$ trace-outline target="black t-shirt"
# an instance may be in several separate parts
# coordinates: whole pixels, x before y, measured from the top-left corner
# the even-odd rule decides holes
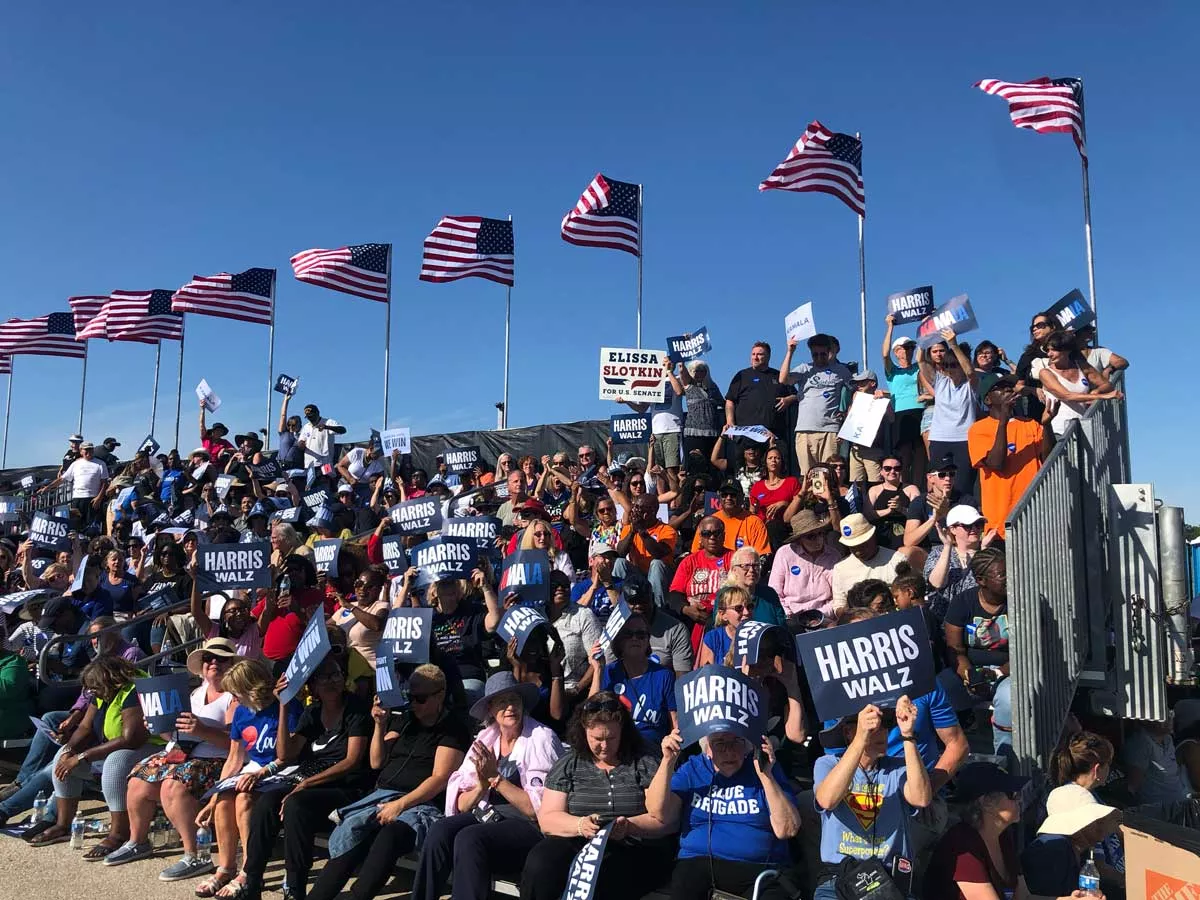
[[[295,733],[306,738],[307,743],[300,759],[302,771],[306,775],[324,770],[345,759],[347,755],[350,737],[370,737],[374,731],[369,709],[361,699],[355,695],[347,694],[341,715],[331,728],[326,728],[321,718],[321,703],[317,701],[305,708],[300,717]]]
[[[447,614],[435,611],[432,622],[434,644],[443,652],[454,658],[463,679],[484,679],[483,644],[486,636],[484,627],[485,611],[480,602],[463,600],[452,614]]]
[[[143,597],[167,587],[172,588],[180,601],[185,601],[189,599],[192,591],[192,578],[188,573],[182,572],[173,576],[169,576],[152,569],[146,575],[146,588]]]
[[[472,734],[468,723],[461,713],[447,712],[432,726],[424,726],[410,713],[393,713],[387,729],[400,735],[392,745],[378,779],[378,788],[408,792],[414,789],[433,773],[436,752],[439,747],[446,747],[466,753],[472,744]],[[444,806],[444,793],[424,802],[440,807]]]
[[[762,370],[747,368],[735,374],[726,393],[726,399],[734,403],[734,416],[736,425],[761,425],[773,430],[777,415],[775,405],[778,397],[792,392],[788,387],[778,383],[779,373],[778,369],[768,367]]]
[[[926,492],[922,492],[909,503],[907,514],[907,520],[915,521],[922,524],[929,520],[933,514]],[[931,549],[938,538],[936,529],[931,529],[919,546]],[[951,488],[949,503],[947,508],[951,508],[959,503],[961,492],[955,488]]]
[[[1006,604],[994,613],[985,610],[979,600],[977,588],[970,588],[958,594],[950,603],[947,609],[945,620],[947,624],[964,628],[964,644],[969,661],[975,666],[1001,666],[1009,661],[1009,621]]]

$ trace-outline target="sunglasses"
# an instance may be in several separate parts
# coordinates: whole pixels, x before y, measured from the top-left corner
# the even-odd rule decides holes
[[[631,630],[623,632],[623,636],[627,638],[647,640],[650,636],[649,632],[646,630]]]
[[[620,712],[621,705],[618,700],[605,698],[603,699],[590,699],[584,703],[583,708],[584,712],[589,713],[604,711],[605,712]]]
[[[717,530],[709,529],[700,531],[701,537],[718,537],[723,536],[724,532],[723,530]]]
[[[983,522],[975,522],[977,523],[965,524],[958,524],[957,526],[971,532],[983,532]]]
[[[901,471],[902,467],[900,466],[885,466],[881,466],[881,471]]]
[[[442,693],[441,689],[428,693],[410,693],[409,696],[410,701],[416,703],[423,703],[436,696]]]
[[[743,615],[745,611],[745,604],[739,604],[725,607],[725,611],[732,611],[738,613],[739,615]]]
[[[935,477],[942,478],[953,478],[956,474],[956,470],[944,470],[933,473]]]
[[[227,657],[207,653],[202,655],[201,660],[203,665],[216,664],[220,664],[227,661]]]
[[[1030,329],[1031,331],[1042,328],[1047,328],[1051,327],[1050,323],[1046,322],[1036,322],[1030,325]]]

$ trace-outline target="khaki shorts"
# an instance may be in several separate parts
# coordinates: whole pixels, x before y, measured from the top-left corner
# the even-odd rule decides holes
[[[799,474],[802,479],[813,466],[823,464],[826,460],[838,455],[838,437],[836,432],[795,432],[795,446],[799,469]]]
[[[652,463],[656,463],[666,468],[680,468],[681,432],[671,432],[656,435]]]
[[[872,484],[880,482],[881,478],[881,461],[861,458],[859,454],[859,446],[851,444],[849,464],[849,476],[852,482],[859,482],[864,480]]]

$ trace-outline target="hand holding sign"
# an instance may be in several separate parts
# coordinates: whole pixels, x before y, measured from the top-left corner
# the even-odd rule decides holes
[[[294,699],[331,649],[324,616],[317,611],[311,616],[288,666],[278,685],[278,697],[281,703],[285,705]]]
[[[210,413],[215,412],[221,407],[221,401],[209,385],[205,379],[201,379],[195,390],[198,398],[203,408]]]
[[[798,307],[785,317],[785,332],[789,343],[795,341],[796,343],[814,336],[817,332],[814,323],[812,305],[811,301]]]
[[[147,678],[135,679],[134,684],[147,726],[151,734],[167,734],[175,731],[177,718],[185,709],[185,699],[190,710],[189,680],[187,674],[179,674]]]
[[[285,374],[280,374],[277,379],[273,389],[275,391],[289,397],[294,395],[298,387],[299,377],[292,377]]]
[[[767,704],[759,683],[741,672],[724,666],[707,665],[678,679],[675,686],[681,741],[684,746],[694,743],[701,738],[720,732],[732,733],[750,742],[752,746],[759,746],[767,725]]]

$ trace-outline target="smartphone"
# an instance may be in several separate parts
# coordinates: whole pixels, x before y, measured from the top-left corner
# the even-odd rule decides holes
[[[825,493],[827,485],[826,478],[826,470],[820,467],[816,467],[811,470],[811,477],[810,482],[813,493],[819,495]]]
[[[771,771],[770,760],[766,752],[760,747],[756,750],[756,755],[759,767],[765,772]]]

